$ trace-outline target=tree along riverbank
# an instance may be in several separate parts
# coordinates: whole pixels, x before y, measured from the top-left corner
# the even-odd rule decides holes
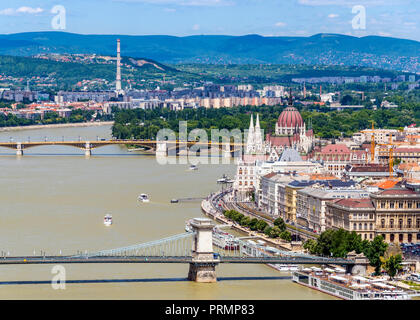
[[[91,122],[69,123],[53,124],[37,125],[20,126],[6,127],[0,127],[0,132],[14,131],[27,130],[39,129],[54,128],[75,127],[101,126],[106,125],[113,125],[115,121],[102,121],[98,122]]]

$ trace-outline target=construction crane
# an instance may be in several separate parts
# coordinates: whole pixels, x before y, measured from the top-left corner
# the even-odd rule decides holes
[[[387,146],[389,147],[388,152],[389,175],[390,180],[393,176],[393,172],[394,172],[393,168],[394,160],[393,153],[394,155],[394,145],[392,141],[392,136],[393,135],[389,134],[389,142],[385,144],[376,144],[382,146]]]

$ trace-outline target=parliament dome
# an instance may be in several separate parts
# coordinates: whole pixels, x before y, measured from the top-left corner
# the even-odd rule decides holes
[[[281,113],[277,121],[278,127],[283,128],[299,128],[304,126],[304,122],[299,112],[295,107],[289,106]]]

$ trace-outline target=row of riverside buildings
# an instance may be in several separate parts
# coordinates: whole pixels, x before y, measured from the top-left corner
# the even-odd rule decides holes
[[[401,164],[390,171],[388,162],[383,159],[383,153],[377,152],[371,162],[370,141],[366,137],[367,131],[362,133],[361,141],[341,141],[337,143],[328,143],[322,147],[316,145],[312,130],[308,131],[298,111],[289,103],[279,117],[274,134],[265,136],[265,142],[262,137],[258,114],[255,128],[252,115],[244,155],[237,163],[237,169],[233,187],[234,200],[247,202],[274,218],[281,217],[288,222],[320,234],[327,229],[342,229],[359,233],[362,239],[371,240],[376,236],[381,234],[387,243],[420,243],[420,167],[416,158],[412,155],[403,158]],[[394,138],[395,142],[408,140],[413,153],[417,151],[413,141],[417,142],[417,128],[406,128],[407,136],[400,140],[401,133],[390,131],[381,139],[388,141],[390,136]],[[380,151],[384,146],[379,145],[376,150]]]

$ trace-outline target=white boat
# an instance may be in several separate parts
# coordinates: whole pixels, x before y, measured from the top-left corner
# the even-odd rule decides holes
[[[109,226],[112,225],[112,215],[108,214],[104,216],[104,224],[105,226]]]
[[[239,250],[239,243],[237,239],[232,235],[226,232],[222,231],[219,228],[215,227],[213,229],[213,245],[214,245],[225,250]]]
[[[145,149],[145,148],[131,148],[126,150],[129,152],[140,151],[146,150]]]
[[[148,202],[150,201],[148,195],[143,193],[144,194],[140,194],[138,197],[138,200],[142,202]]]
[[[223,176],[217,180],[217,183],[226,183],[228,179],[228,178],[224,173]]]
[[[269,265],[279,271],[297,271],[299,270],[299,266],[298,265],[280,264],[271,264]]]
[[[198,167],[195,165],[190,165],[189,170],[198,170]]]

